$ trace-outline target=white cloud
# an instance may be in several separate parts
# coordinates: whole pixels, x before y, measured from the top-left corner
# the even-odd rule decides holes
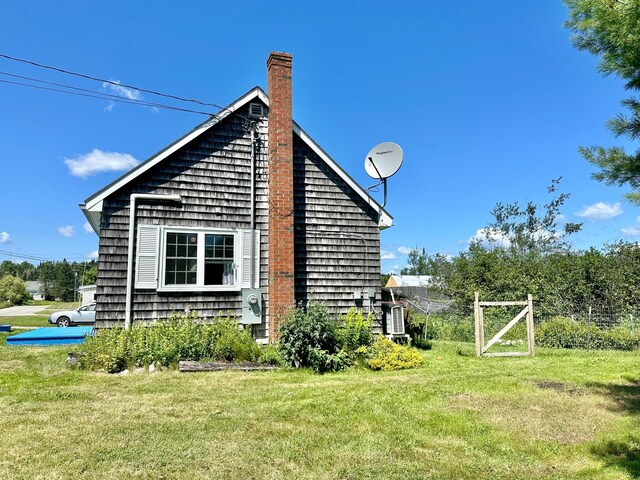
[[[57,230],[59,234],[65,237],[72,237],[75,233],[75,228],[71,225],[67,225],[65,226],[59,226]]]
[[[91,252],[87,255],[87,259],[90,260],[98,259],[98,251],[97,249]]]
[[[407,255],[414,249],[405,246],[401,246],[397,248],[398,253],[405,255]]]
[[[507,248],[511,245],[511,241],[507,236],[502,233],[492,229],[481,228],[466,242],[470,243],[475,241],[486,247],[490,246]]]
[[[74,158],[63,160],[68,167],[71,174],[85,179],[90,176],[100,172],[123,171],[131,168],[138,164],[138,161],[132,156],[128,154],[115,152],[105,152],[98,149],[94,149],[90,153],[79,155]]]
[[[629,236],[640,236],[640,225],[636,225],[637,226],[632,226],[624,228],[621,229],[621,233],[624,235]],[[636,218],[636,221],[640,224],[640,216]]]
[[[396,259],[396,255],[392,252],[384,251],[386,250],[381,250],[381,260],[394,260]]]
[[[621,233],[627,236],[640,236],[640,226],[630,226],[632,227],[623,228],[621,229]]]
[[[93,233],[94,231],[90,223],[88,221],[86,222],[85,222],[83,226],[83,231],[84,229],[85,233]]]
[[[11,242],[10,236],[8,232],[0,232],[0,244],[12,243]]]
[[[586,218],[592,221],[607,220],[621,215],[623,212],[619,202],[612,204],[602,202],[598,202],[593,205],[587,206],[575,214],[578,216]]]
[[[131,89],[120,85],[120,81],[115,80],[111,83],[103,82],[102,86],[104,90],[107,90],[127,99],[134,100],[142,100],[142,94],[137,90]]]
[[[122,86],[118,80],[115,80],[111,83],[103,82],[102,87],[104,91],[129,100],[138,101],[145,101],[140,91]],[[112,111],[115,105],[115,101],[110,101],[105,108],[105,111]],[[147,108],[154,113],[158,113],[158,108],[149,106]]]

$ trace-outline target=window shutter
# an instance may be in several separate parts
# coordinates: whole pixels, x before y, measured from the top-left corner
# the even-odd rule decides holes
[[[137,248],[135,282],[135,289],[157,289],[158,258],[159,246],[159,226],[155,225],[138,225],[137,240]]]
[[[241,288],[259,288],[260,264],[260,230],[254,230],[255,234],[254,243],[254,285],[251,285],[251,230],[242,230],[241,233],[242,263],[241,274],[242,275],[241,284]]]

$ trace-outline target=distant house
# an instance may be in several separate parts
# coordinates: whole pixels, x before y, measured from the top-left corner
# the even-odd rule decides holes
[[[97,285],[88,285],[84,286],[80,286],[78,289],[78,292],[80,295],[82,305],[85,305],[91,302],[95,299],[95,294],[97,289]]]
[[[387,288],[400,287],[429,287],[433,285],[433,277],[429,275],[391,275],[387,282],[386,286]]]
[[[88,198],[81,207],[100,239],[96,297],[96,326],[105,327],[168,317],[173,312],[191,308],[208,317],[229,312],[251,327],[257,340],[275,336],[278,321],[285,308],[315,300],[325,303],[334,315],[358,304],[376,313],[381,330],[379,231],[392,225],[392,217],[330,157],[291,117],[291,55],[273,52],[267,62],[269,95],[257,86],[172,144]]]
[[[25,283],[27,291],[33,300],[43,300],[44,298],[42,291],[42,284],[37,281],[26,281]]]

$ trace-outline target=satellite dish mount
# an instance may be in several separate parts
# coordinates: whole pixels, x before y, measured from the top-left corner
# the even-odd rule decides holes
[[[365,159],[365,170],[370,177],[380,180],[378,183],[368,188],[370,190],[382,184],[384,187],[384,200],[382,206],[384,208],[387,202],[387,178],[391,177],[398,171],[402,164],[403,156],[403,152],[400,146],[391,142],[385,142],[375,146],[370,150]]]

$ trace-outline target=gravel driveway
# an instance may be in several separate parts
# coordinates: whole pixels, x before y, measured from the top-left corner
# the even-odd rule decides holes
[[[29,315],[36,314],[46,309],[48,306],[16,306],[10,307],[4,309],[0,309],[0,317],[24,316]]]

